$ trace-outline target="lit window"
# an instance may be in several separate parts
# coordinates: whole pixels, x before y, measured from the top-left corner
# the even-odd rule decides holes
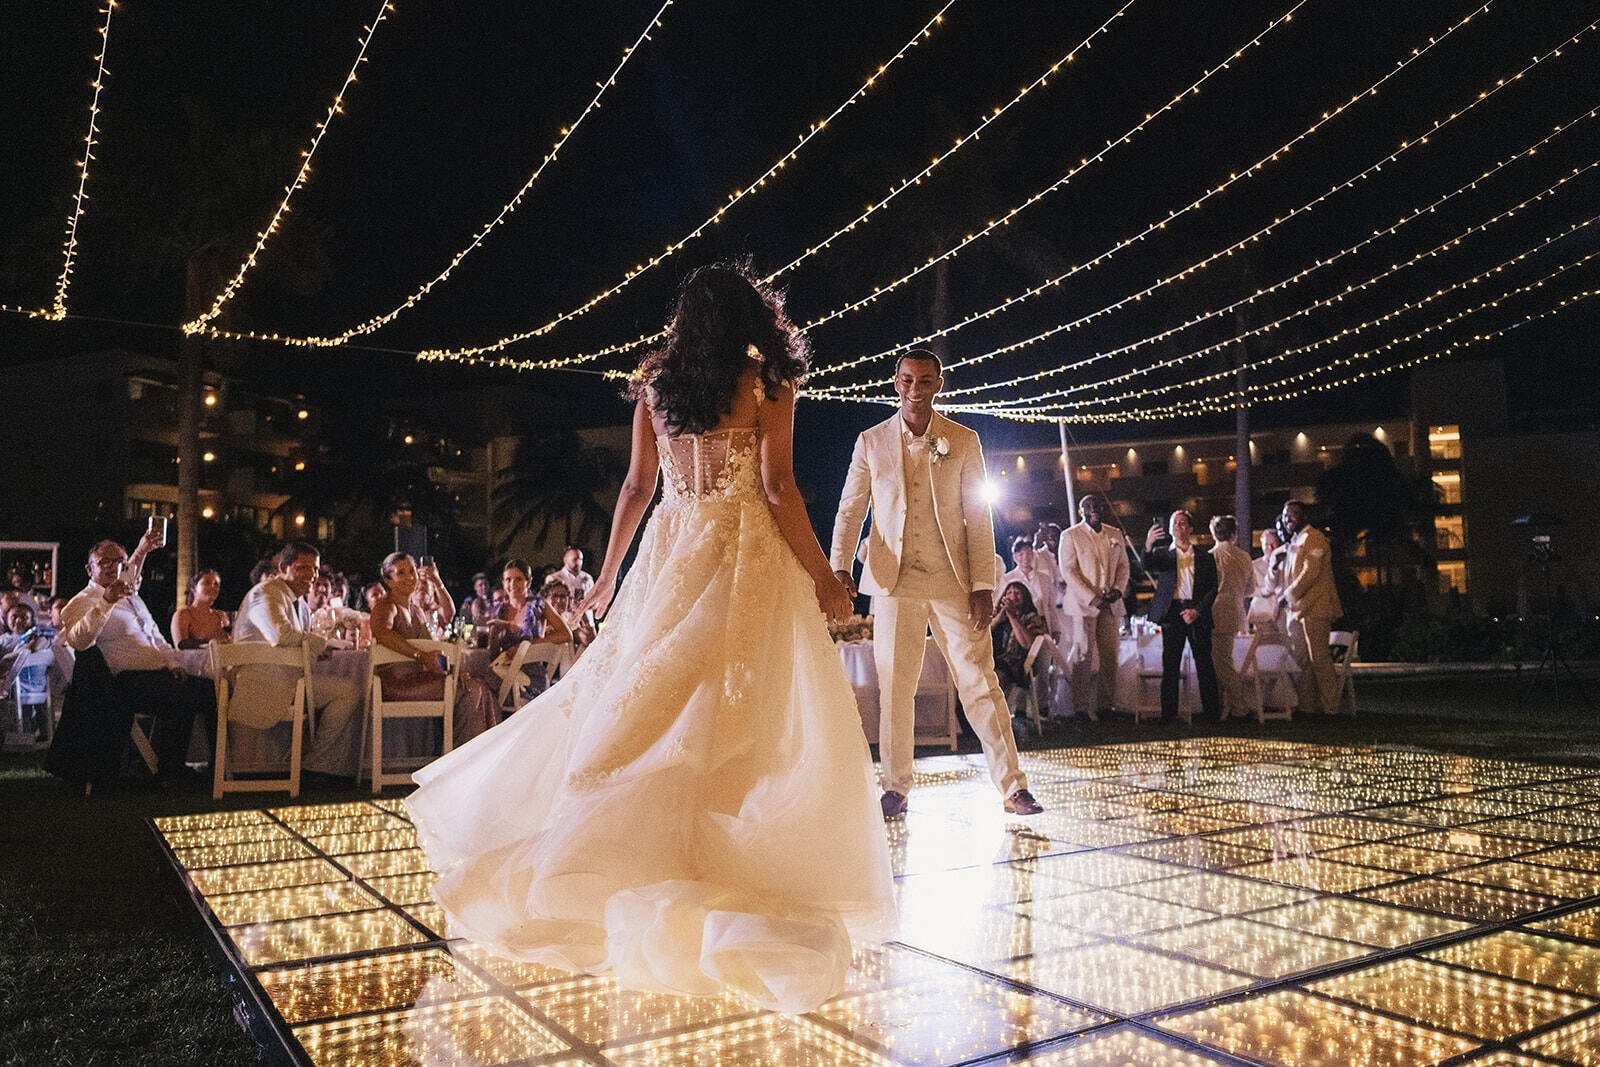
[[[1461,503],[1463,498],[1462,481],[1461,476],[1458,472],[1437,472],[1432,475],[1432,482],[1435,488],[1438,501],[1443,504],[1452,505],[1457,505]]]
[[[1465,561],[1444,561],[1437,564],[1440,593],[1447,593],[1452,590],[1462,594],[1467,592],[1467,573]]]
[[[1436,516],[1434,521],[1436,536],[1436,547],[1442,550],[1457,550],[1465,548],[1464,519],[1460,516]]]
[[[1430,454],[1434,459],[1459,459],[1461,455],[1461,439],[1458,425],[1443,425],[1441,426],[1430,426],[1428,435]]]

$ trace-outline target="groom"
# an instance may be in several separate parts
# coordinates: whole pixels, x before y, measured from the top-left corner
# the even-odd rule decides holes
[[[1021,772],[1008,709],[996,677],[989,628],[992,612],[994,537],[989,506],[980,494],[987,478],[978,434],[933,412],[933,400],[943,386],[940,358],[930,350],[912,349],[900,356],[893,380],[900,407],[896,415],[858,435],[832,536],[831,561],[840,580],[855,594],[851,566],[869,508],[873,520],[865,542],[861,589],[873,597],[875,654],[880,690],[880,745],[883,767],[882,811],[887,820],[904,815],[913,775],[915,691],[921,672],[928,629],[951,669],[969,720],[982,744],[991,775],[1009,813],[1027,815],[1041,812]]]

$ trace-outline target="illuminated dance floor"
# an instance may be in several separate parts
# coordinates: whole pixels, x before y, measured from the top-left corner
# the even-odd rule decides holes
[[[1221,738],[1059,749],[1024,754],[1033,791],[1048,811],[1026,820],[1005,816],[977,756],[922,759],[908,819],[891,829],[901,913],[899,941],[860,952],[845,993],[809,1016],[773,1016],[732,997],[693,1000],[620,992],[610,980],[499,960],[449,935],[400,800],[283,807],[156,819],[155,830],[228,969],[248,1022],[273,1059],[324,1064],[920,1064],[993,1063],[1158,1065],[1600,1064],[1600,771],[1414,752]]]

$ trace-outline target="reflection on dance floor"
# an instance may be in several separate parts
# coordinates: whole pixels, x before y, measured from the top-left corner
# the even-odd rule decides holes
[[[609,979],[505,961],[450,936],[413,831],[398,800],[206,814],[156,820],[156,829],[236,969],[288,1044],[316,1064],[954,1064],[986,1060],[1052,1065],[1249,1063],[1338,1067],[1440,1063],[1600,1065],[1600,774],[1578,769],[1413,752],[1212,738],[1044,751],[1024,756],[1033,791],[1048,811],[1027,821],[1004,815],[976,757],[922,760],[908,818],[890,829],[902,915],[899,942],[860,952],[845,993],[809,1016],[772,1016],[735,998],[685,999],[620,991]]]

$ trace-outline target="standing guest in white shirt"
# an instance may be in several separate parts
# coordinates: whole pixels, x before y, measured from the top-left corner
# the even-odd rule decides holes
[[[277,555],[276,570],[253,587],[241,603],[234,629],[234,641],[262,641],[277,647],[308,645],[314,658],[324,655],[327,641],[309,630],[309,613],[303,600],[317,576],[320,556],[317,548],[303,542],[289,542]],[[318,715],[314,738],[302,763],[307,772],[336,779],[353,779],[359,759],[361,701],[358,686],[351,678],[319,673],[311,687]],[[263,665],[240,667],[230,708],[230,723],[255,730],[267,730],[286,720],[298,671],[292,668]],[[345,783],[308,779],[308,785]]]
[[[1285,504],[1280,518],[1291,534],[1286,568],[1285,595],[1288,602],[1288,629],[1290,646],[1300,667],[1300,711],[1309,713],[1335,714],[1339,712],[1339,685],[1328,641],[1333,620],[1344,613],[1334,580],[1331,553],[1327,537],[1309,521],[1307,506],[1295,499]]]
[[[61,640],[75,652],[98,647],[112,675],[116,698],[140,710],[156,714],[152,745],[157,758],[157,779],[171,784],[199,779],[184,764],[195,717],[207,722],[216,709],[213,683],[184,673],[179,655],[164,638],[153,616],[136,593],[137,569],[149,551],[165,543],[159,528],[147,532],[131,558],[115,541],[101,541],[90,551],[87,567],[91,582],[63,608]]]
[[[1055,588],[1052,602],[1058,609],[1061,605],[1066,590],[1055,549],[1059,542],[1062,531],[1058,524],[1051,522],[1040,522],[1034,536],[1034,543],[1036,555],[1036,565],[1045,570],[1051,577]]]
[[[1119,652],[1119,629],[1125,610],[1123,600],[1130,573],[1126,539],[1122,531],[1109,523],[1110,508],[1098,494],[1089,494],[1080,502],[1081,521],[1061,533],[1057,556],[1065,591],[1062,602],[1063,641],[1073,645],[1069,658],[1073,665],[1071,684],[1076,710],[1097,719],[1097,711],[1110,711],[1114,704],[1114,691]],[[1094,672],[1097,682],[1091,687],[1089,675]]]
[[[1002,590],[1013,581],[1020,582],[1028,587],[1037,613],[1045,625],[1047,631],[1059,644],[1062,627],[1054,600],[1055,590],[1055,575],[1039,562],[1032,538],[1025,536],[1019,536],[1013,539],[1011,548],[1014,567],[1003,574],[997,588]]]
[[[1184,642],[1188,642],[1195,667],[1203,713],[1208,719],[1217,720],[1219,699],[1217,679],[1212,660],[1212,609],[1218,593],[1217,563],[1209,553],[1197,551],[1192,542],[1193,518],[1185,509],[1174,511],[1169,520],[1171,538],[1157,520],[1149,527],[1143,559],[1145,570],[1157,578],[1157,588],[1149,616],[1161,625],[1163,643],[1161,700],[1163,721],[1177,718]]]
[[[580,603],[593,588],[594,580],[590,574],[583,570],[584,554],[580,548],[569,545],[564,551],[562,568],[556,571],[552,576],[560,579],[570,590],[575,603]]]
[[[1222,718],[1246,714],[1241,678],[1234,664],[1234,639],[1243,627],[1246,601],[1253,587],[1254,573],[1249,553],[1236,543],[1237,521],[1231,514],[1212,517],[1210,528],[1215,541],[1211,551],[1218,573],[1218,593],[1212,608],[1212,658],[1220,689]]]

